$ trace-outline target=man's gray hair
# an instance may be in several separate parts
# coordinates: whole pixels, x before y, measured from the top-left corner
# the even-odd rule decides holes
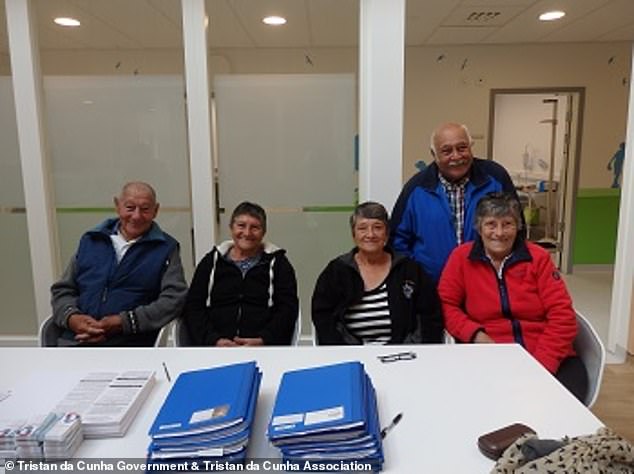
[[[356,206],[349,220],[351,228],[354,232],[354,227],[358,218],[375,219],[379,220],[389,228],[389,219],[388,212],[382,204],[371,201],[367,201]]]
[[[483,219],[490,217],[502,217],[511,216],[515,221],[518,230],[523,229],[523,220],[521,216],[522,211],[520,203],[513,194],[505,192],[497,192],[488,194],[480,200],[477,206],[475,219],[476,221],[476,228],[479,232]]]
[[[153,187],[149,184],[145,182],[141,181],[133,181],[125,183],[118,198],[123,198],[131,189],[140,190],[146,192],[151,195],[153,201],[156,203],[157,201],[156,193]]]
[[[470,146],[473,144],[473,140],[469,130],[467,126],[463,124],[453,123],[447,123],[441,126],[440,126],[433,131],[430,137],[430,150],[433,157],[437,156],[436,155],[435,144],[434,144],[437,133],[443,128],[448,125],[453,125],[462,128],[466,135]]]

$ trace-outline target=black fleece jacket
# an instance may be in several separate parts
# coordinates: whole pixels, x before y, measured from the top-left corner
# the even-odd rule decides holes
[[[198,263],[188,294],[183,315],[194,345],[215,345],[219,338],[248,337],[261,337],[266,345],[290,345],[298,313],[297,285],[294,270],[285,255],[285,251],[269,244],[265,245],[265,249],[258,263],[248,271],[244,277],[235,264],[226,260],[223,256],[232,244],[228,241],[213,249]]]
[[[390,344],[409,343],[441,343],[443,336],[443,323],[438,296],[434,284],[430,278],[416,262],[402,255],[393,253],[390,249],[392,256],[392,265],[386,280],[392,332]],[[317,280],[312,299],[312,319],[316,329],[318,344],[327,345],[360,344],[360,340],[347,331],[343,316],[347,308],[361,299],[364,289],[364,284],[354,259],[356,248],[330,261]]]

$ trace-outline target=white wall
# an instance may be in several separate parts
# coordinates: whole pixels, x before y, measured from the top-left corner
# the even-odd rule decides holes
[[[406,52],[406,72],[404,166],[404,179],[415,173],[414,163],[420,159],[429,162],[429,133],[440,122],[452,120],[467,123],[476,139],[475,151],[482,156],[486,153],[488,140],[489,102],[489,89],[510,88],[563,87],[567,86],[586,87],[586,96],[581,154],[580,187],[609,187],[612,173],[606,169],[607,162],[624,138],[628,96],[631,47],[629,43],[616,43],[527,45],[451,46],[408,48]]]

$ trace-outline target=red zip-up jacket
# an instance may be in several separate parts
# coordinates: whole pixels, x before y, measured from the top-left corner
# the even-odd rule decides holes
[[[521,240],[515,243],[512,254],[505,262],[499,275],[485,254],[480,238],[475,241],[461,245],[453,251],[443,271],[438,288],[444,314],[446,330],[461,342],[471,342],[479,330],[484,330],[496,343],[519,343],[547,369],[552,373],[556,372],[562,360],[575,354],[572,345],[577,330],[576,318],[571,299],[564,282],[546,250],[535,244]]]

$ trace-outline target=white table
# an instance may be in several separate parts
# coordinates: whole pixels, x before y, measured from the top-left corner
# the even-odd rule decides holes
[[[514,422],[522,422],[532,427],[543,439],[592,433],[603,424],[520,347],[515,345],[431,345],[426,346],[256,348],[150,348],[146,349],[0,348],[1,385],[6,388],[15,387],[13,397],[18,397],[19,387],[42,377],[48,380],[39,393],[31,394],[31,403],[38,404],[38,413],[50,409],[70,388],[68,380],[92,370],[154,369],[157,375],[157,383],[124,439],[85,440],[76,457],[97,458],[144,458],[149,440],[147,432],[170,387],[161,364],[165,362],[174,380],[181,371],[256,359],[263,374],[254,427],[248,454],[249,458],[277,458],[280,454],[266,441],[265,432],[281,375],[286,370],[357,359],[363,362],[376,387],[381,425],[386,425],[400,411],[404,417],[384,440],[385,463],[384,472],[392,474],[424,473],[488,473],[494,464],[477,451],[476,439],[481,434]],[[381,363],[376,356],[410,350],[418,354],[415,360]],[[10,403],[0,402],[0,418],[15,417],[15,399]],[[50,375],[58,376],[67,383],[55,384]]]

